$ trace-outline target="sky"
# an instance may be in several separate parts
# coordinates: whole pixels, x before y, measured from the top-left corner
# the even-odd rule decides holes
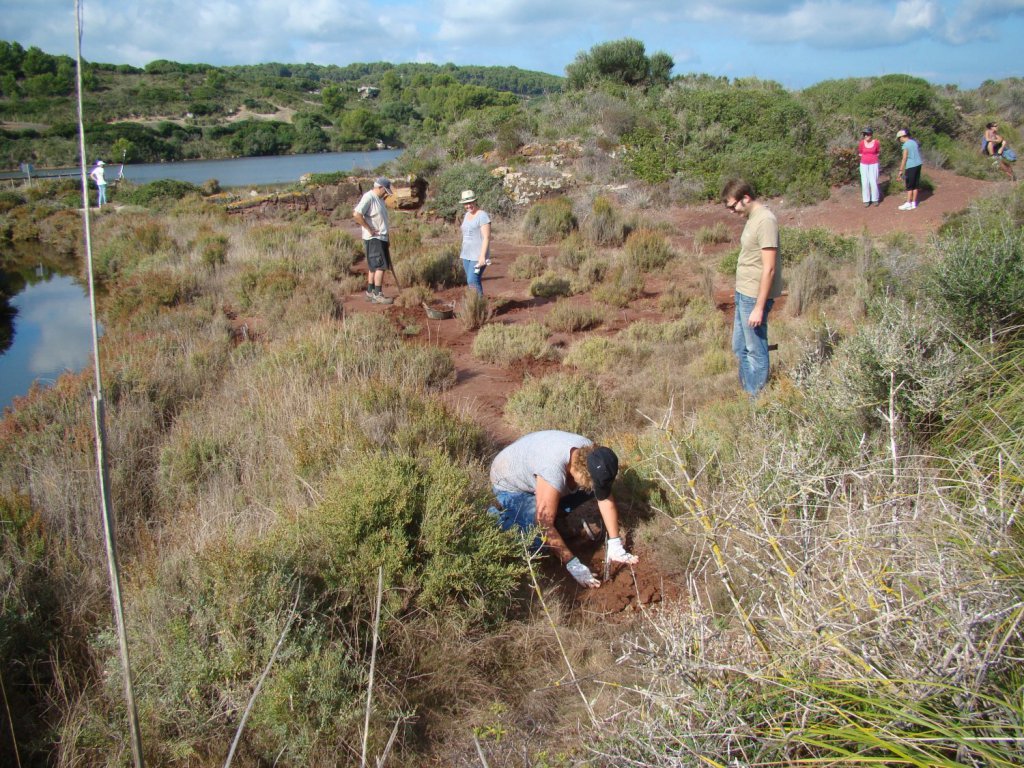
[[[1024,0],[903,0],[850,2],[846,0],[541,0],[357,0],[80,0],[83,20],[82,56],[89,61],[140,66],[157,59],[222,66],[271,62],[345,65],[356,62],[422,62],[464,65],[509,65],[561,75],[577,54],[603,42],[629,37],[643,41],[648,54],[663,50],[675,60],[675,75],[694,73],[774,80],[793,90],[831,79],[905,73],[936,83],[975,88],[985,80],[1024,75]],[[0,39],[38,47],[48,53],[75,55],[75,0],[0,0]]]

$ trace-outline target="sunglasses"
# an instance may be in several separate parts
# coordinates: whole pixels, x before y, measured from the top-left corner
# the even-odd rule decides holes
[[[734,201],[732,204],[724,203],[725,207],[732,212],[736,212],[737,207],[742,203],[742,199]]]

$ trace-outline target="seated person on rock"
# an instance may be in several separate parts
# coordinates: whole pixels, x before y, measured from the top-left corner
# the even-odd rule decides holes
[[[601,583],[570,549],[556,527],[556,519],[594,497],[608,536],[606,559],[611,562],[635,564],[639,559],[625,550],[619,534],[618,511],[612,495],[612,486],[618,471],[618,459],[613,451],[576,434],[554,430],[528,433],[503,449],[492,462],[490,477],[495,495],[502,509],[489,508],[503,530],[517,529],[526,531],[536,526],[542,529],[548,549],[556,554],[579,584],[590,588],[599,587]]]

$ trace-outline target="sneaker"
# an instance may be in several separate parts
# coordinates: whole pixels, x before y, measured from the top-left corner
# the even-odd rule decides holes
[[[917,208],[917,204],[918,203],[914,202],[910,204],[910,209],[912,209],[912,210]]]
[[[374,300],[375,293],[368,289],[365,292],[365,296],[367,300],[372,301]]]
[[[866,208],[869,207],[870,207],[871,203],[869,202],[865,202],[864,205]]]
[[[390,305],[394,303],[394,299],[386,296],[381,293],[375,293],[371,300],[374,304]]]
[[[913,205],[908,202],[906,202],[898,206],[898,211],[899,210],[905,211],[913,209]]]
[[[881,201],[875,201],[874,204],[876,207],[880,207],[881,203]]]

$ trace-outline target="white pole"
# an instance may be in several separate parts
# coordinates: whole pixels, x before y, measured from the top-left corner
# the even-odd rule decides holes
[[[143,757],[141,737],[132,681],[121,591],[119,567],[115,539],[115,522],[111,502],[106,451],[105,415],[98,343],[98,328],[93,270],[84,129],[81,43],[82,39],[82,15],[81,0],[75,0],[76,22],[76,75],[80,166],[83,206],[83,216],[92,330],[92,339],[95,379],[95,393],[93,398],[96,451],[104,533],[112,601],[118,638],[133,755],[136,768],[143,768]]]

